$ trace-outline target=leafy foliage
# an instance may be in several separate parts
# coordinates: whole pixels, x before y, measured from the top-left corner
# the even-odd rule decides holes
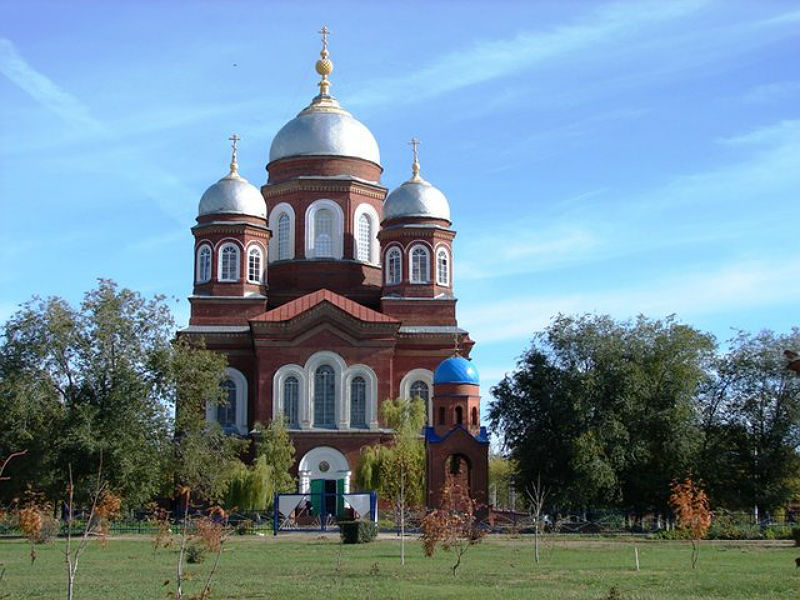
[[[265,428],[258,422],[255,427],[256,455],[264,458],[265,464],[270,468],[271,486],[271,491],[268,497],[268,503],[272,502],[273,493],[293,492],[296,488],[296,482],[289,472],[294,462],[295,449],[291,439],[284,418],[272,419],[269,426]]]
[[[695,568],[699,554],[699,541],[705,538],[711,524],[711,512],[707,495],[699,484],[689,478],[682,482],[674,481],[671,487],[670,503],[678,521],[679,530],[685,531],[692,542],[692,568]]]

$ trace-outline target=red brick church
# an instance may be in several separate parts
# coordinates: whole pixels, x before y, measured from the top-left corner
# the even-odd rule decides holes
[[[274,136],[266,168],[269,176],[260,190],[238,175],[235,135],[230,172],[203,193],[193,234],[195,262],[190,324],[180,333],[204,338],[206,346],[228,356],[227,405],[208,407],[207,418],[216,420],[228,431],[245,437],[256,422],[267,423],[279,414],[285,416],[296,450],[299,491],[305,493],[321,483],[347,493],[354,487],[354,475],[363,446],[391,442],[392,432],[380,421],[379,404],[387,398],[420,397],[427,403],[426,441],[428,505],[435,505],[447,470],[468,480],[472,496],[480,502],[487,502],[488,438],[481,423],[478,372],[467,358],[474,343],[457,322],[452,241],[455,237],[448,200],[440,190],[421,177],[415,140],[411,178],[390,193],[381,183],[382,166],[378,145],[368,128],[349,114],[329,92],[331,65],[323,27],[323,48],[315,69],[321,77],[319,94]]]

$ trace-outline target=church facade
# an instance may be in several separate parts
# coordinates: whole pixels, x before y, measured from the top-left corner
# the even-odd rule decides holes
[[[266,424],[280,416],[286,419],[295,448],[299,491],[355,491],[354,475],[363,447],[391,443],[392,435],[380,418],[380,402],[393,397],[420,397],[427,406],[427,505],[436,505],[447,472],[462,477],[479,503],[487,501],[488,469],[488,438],[480,422],[480,397],[477,370],[467,358],[474,343],[457,321],[454,282],[453,230],[449,202],[442,192],[421,176],[415,140],[411,178],[390,193],[382,184],[379,147],[371,132],[340,105],[329,91],[332,68],[323,27],[323,49],[315,67],[321,77],[319,94],[276,134],[269,151],[267,182],[258,189],[239,175],[235,135],[230,172],[203,193],[194,228],[194,272],[190,322],[180,335],[203,339],[207,347],[228,357],[226,406],[208,406],[207,415],[233,434],[247,436],[256,422]]]

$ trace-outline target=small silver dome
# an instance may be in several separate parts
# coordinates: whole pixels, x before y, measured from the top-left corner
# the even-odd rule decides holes
[[[285,124],[272,141],[269,157],[270,162],[291,156],[312,156],[316,155],[354,157],[380,164],[380,155],[377,142],[368,128],[339,106],[335,99],[330,96],[317,96],[309,107],[300,112],[297,117]]]
[[[201,198],[199,205],[199,216],[214,214],[238,214],[266,218],[266,202],[258,189],[241,176],[233,168],[229,174],[208,188]]]
[[[416,177],[399,186],[386,197],[383,208],[383,221],[400,218],[417,217],[440,219],[450,221],[450,209],[448,201],[444,194],[437,188],[423,179]]]

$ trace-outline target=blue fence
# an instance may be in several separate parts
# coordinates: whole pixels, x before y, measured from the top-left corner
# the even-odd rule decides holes
[[[369,520],[377,523],[378,516],[376,491],[351,493],[322,491],[316,492],[285,494],[275,494],[273,506],[273,530],[275,536],[280,531],[325,531],[340,520]]]

